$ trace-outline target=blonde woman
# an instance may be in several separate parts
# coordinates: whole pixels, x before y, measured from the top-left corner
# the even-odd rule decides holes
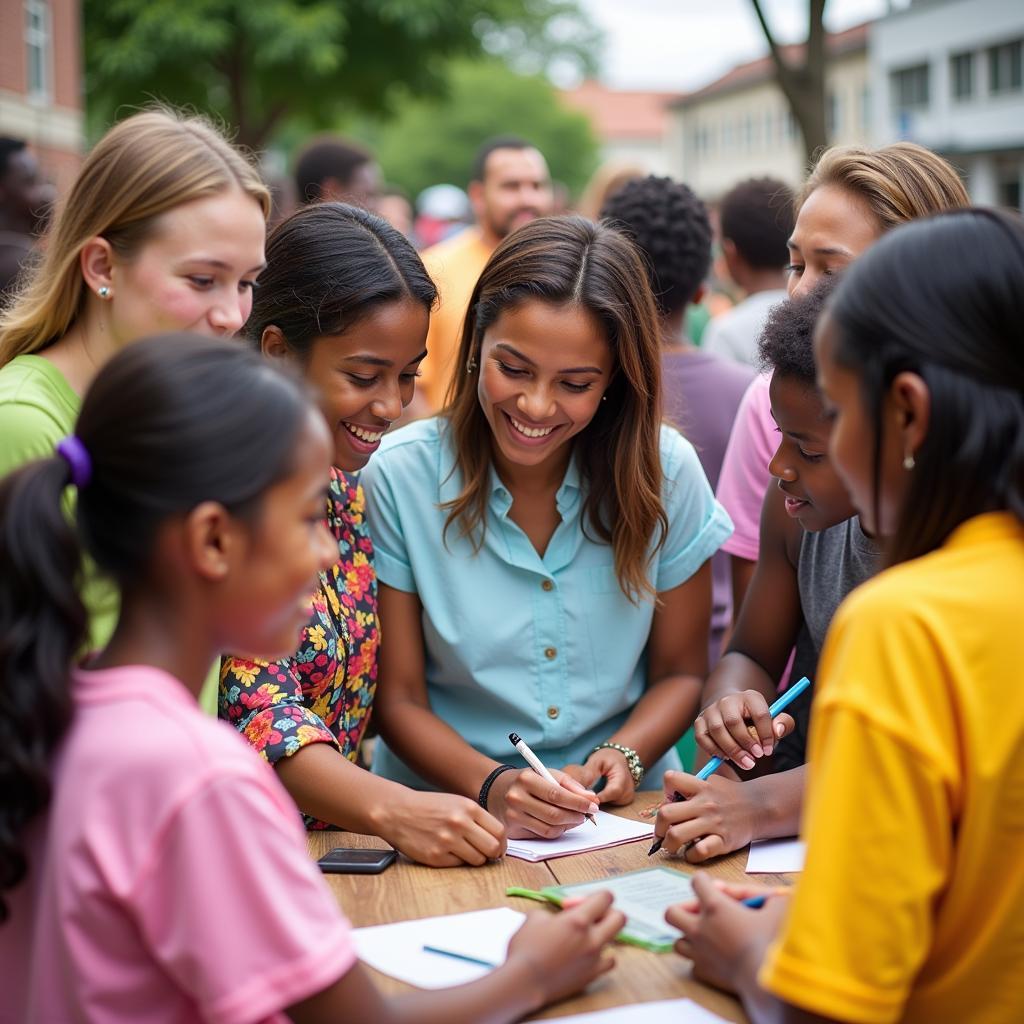
[[[264,263],[265,224],[270,196],[253,167],[207,121],[159,109],[133,115],[109,130],[87,157],[48,234],[43,259],[0,319],[0,476],[34,458],[50,456],[56,443],[72,432],[83,394],[101,367],[122,347],[148,334],[182,330],[212,336],[234,334],[248,317],[255,280]],[[87,580],[83,596],[90,613],[92,645],[105,643],[113,627],[117,603],[111,588],[95,579]]]
[[[940,157],[917,144],[902,142],[875,150],[852,147],[834,147],[824,153],[797,197],[797,222],[788,244],[790,253],[788,296],[806,295],[823,275],[837,274],[886,233],[901,223],[969,205],[968,195],[954,168]],[[771,416],[767,377],[759,376],[751,384],[740,405],[723,463],[716,495],[731,516],[736,530],[722,548],[732,557],[733,607],[737,616],[758,559],[762,501],[771,478],[767,467],[777,445],[774,421]]]

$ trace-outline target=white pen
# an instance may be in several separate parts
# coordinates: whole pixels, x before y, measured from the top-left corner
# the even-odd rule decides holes
[[[509,740],[534,771],[547,781],[557,786],[561,785],[555,778],[521,737],[514,733],[509,733]],[[596,820],[593,814],[587,813],[585,817],[596,826]]]

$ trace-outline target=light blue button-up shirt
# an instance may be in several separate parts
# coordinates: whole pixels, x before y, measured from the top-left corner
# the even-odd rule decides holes
[[[586,537],[581,520],[584,499],[576,459],[571,460],[555,499],[561,519],[542,557],[521,528],[508,517],[513,498],[492,467],[483,547],[477,553],[456,522],[442,540],[447,513],[438,506],[461,493],[462,483],[447,436],[447,421],[435,418],[410,425],[387,436],[361,476],[380,581],[396,589],[417,594],[422,604],[426,680],[431,709],[476,749],[497,761],[526,766],[508,741],[508,732],[517,732],[551,768],[584,761],[596,744],[606,741],[627,717],[646,687],[646,648],[655,608],[649,599],[633,605],[618,586],[611,545]],[[655,553],[648,571],[658,593],[684,583],[721,545],[733,530],[726,511],[716,502],[691,443],[667,425],[661,429],[660,452],[664,476],[663,500],[669,523],[665,544]],[[373,761],[375,773],[418,788],[430,788],[380,742]],[[680,766],[672,750],[649,768],[645,782],[657,789],[664,769]]]

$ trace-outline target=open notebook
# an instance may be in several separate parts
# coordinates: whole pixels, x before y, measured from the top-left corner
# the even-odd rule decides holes
[[[556,839],[509,839],[506,852],[511,856],[534,862],[600,849],[651,837],[654,831],[653,822],[642,822],[599,811],[595,817],[597,828],[587,821]]]

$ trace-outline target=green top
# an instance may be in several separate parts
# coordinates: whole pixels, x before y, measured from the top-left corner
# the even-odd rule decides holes
[[[33,460],[52,456],[56,443],[73,432],[82,401],[55,365],[48,360],[36,355],[18,355],[0,370],[0,475],[6,474]],[[81,594],[89,614],[89,647],[96,650],[107,643],[117,622],[119,596],[113,584],[100,576],[91,561],[86,560]],[[70,519],[74,517],[75,492],[69,487],[65,493],[65,508]]]
[[[37,355],[25,354],[16,357],[0,369],[0,477],[32,460],[52,456],[57,442],[73,433],[81,405],[81,399],[53,363]],[[100,575],[91,560],[86,559],[83,572],[82,598],[89,613],[89,647],[94,650],[104,647],[113,633],[119,613],[119,595],[114,584]],[[208,676],[199,701],[204,708],[215,714],[217,675],[215,663]],[[74,491],[69,487],[65,493],[65,506],[70,519],[74,514]]]
[[[63,375],[50,361],[35,355],[19,355],[0,370],[0,475],[4,475],[33,459],[51,456],[57,442],[72,433],[81,404],[80,398],[72,389]]]

